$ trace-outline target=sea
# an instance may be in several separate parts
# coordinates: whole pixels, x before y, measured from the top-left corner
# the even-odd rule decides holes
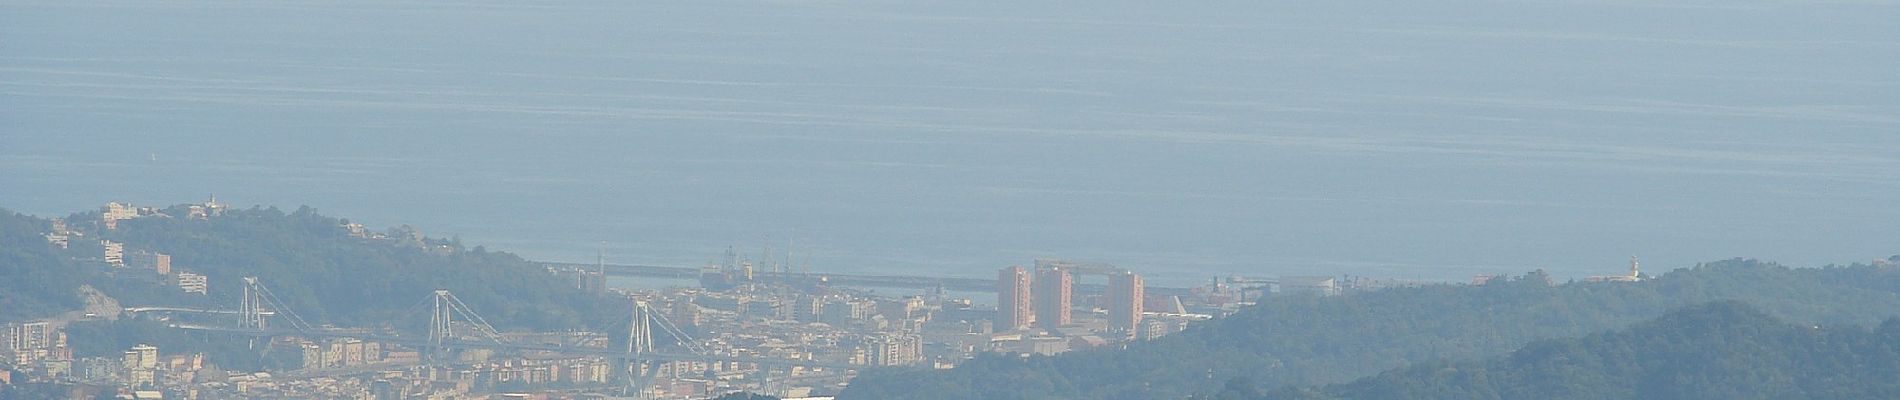
[[[323,1],[175,0],[0,0],[0,208],[55,217],[117,201],[154,206],[216,199],[241,207],[310,207],[374,227],[402,225],[539,260],[699,266],[732,249],[747,258],[830,272],[990,277],[1000,268],[1053,258],[1120,266],[1143,273],[1152,285],[1190,286],[1216,276],[1344,275],[1449,281],[1543,269],[1562,279],[1619,273],[1635,255],[1651,273],[1740,256],[1805,266],[1863,262],[1900,253],[1900,249],[1900,2],[1877,0],[1214,1],[520,0]]]

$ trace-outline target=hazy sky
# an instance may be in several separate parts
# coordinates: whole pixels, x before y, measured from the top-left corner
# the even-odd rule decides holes
[[[1900,2],[1708,1],[1167,2],[505,1],[0,1],[0,206],[39,215],[63,214],[117,199],[158,205],[198,200],[210,193],[243,205],[309,206],[376,225],[406,224],[542,259],[589,260],[602,240],[615,261],[695,266],[734,244],[753,254],[768,237],[781,249],[791,235],[816,269],[990,275],[997,267],[1046,256],[1116,263],[1151,272],[1180,271],[1179,283],[1219,272],[1258,275],[1340,273],[1442,279],[1547,268],[1564,277],[1616,272],[1632,254],[1659,270],[1741,255],[1805,265],[1868,260],[1900,251]]]

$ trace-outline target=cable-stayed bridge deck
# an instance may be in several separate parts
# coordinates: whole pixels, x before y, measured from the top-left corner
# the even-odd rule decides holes
[[[812,360],[711,354],[699,354],[668,352],[643,352],[637,353],[609,348],[553,345],[549,344],[503,342],[482,340],[443,340],[439,345],[449,348],[478,348],[503,350],[542,351],[581,356],[598,356],[613,359],[624,359],[646,361],[701,361],[735,362],[782,367],[792,367],[796,366],[826,368],[851,369],[865,367],[860,365]],[[426,338],[389,335],[349,330],[323,330],[301,331],[293,329],[274,328],[270,329],[249,329],[197,324],[171,324],[174,328],[262,337],[275,336],[292,336],[342,338],[349,338],[419,347],[432,345]]]

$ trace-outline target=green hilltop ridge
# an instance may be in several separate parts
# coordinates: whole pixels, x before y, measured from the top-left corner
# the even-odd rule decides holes
[[[1774,317],[1805,325],[1870,325],[1900,313],[1900,268],[1860,265],[1819,268],[1792,268],[1752,260],[1734,259],[1678,270],[1636,282],[1552,284],[1542,272],[1495,280],[1483,286],[1445,285],[1393,289],[1330,297],[1276,297],[1229,317],[1200,324],[1173,335],[1116,349],[1078,351],[1052,356],[1024,357],[985,355],[948,370],[872,370],[858,377],[838,396],[842,399],[1142,399],[1205,396],[1221,390],[1223,383],[1238,377],[1264,388],[1323,385],[1346,382],[1410,364],[1441,360],[1463,360],[1497,356],[1538,340],[1575,337],[1623,327],[1662,315],[1670,309],[1717,301],[1742,301]]]
[[[1647,399],[1661,400],[1818,399],[1900,399],[1900,336],[1900,319],[1890,319],[1871,330],[1859,326],[1823,327],[1786,323],[1741,302],[1719,302],[1681,309],[1621,331],[1593,334],[1582,338],[1539,341],[1505,356],[1474,362],[1427,362],[1348,383],[1320,388],[1263,393],[1244,381],[1229,382],[1215,400],[1297,399],[1314,400],[1349,399],[1539,399],[1574,400]]]
[[[586,292],[515,255],[477,247],[465,248],[458,240],[429,238],[400,229],[390,238],[357,237],[346,226],[347,220],[324,216],[305,206],[289,213],[273,208],[228,209],[218,216],[204,219],[189,218],[185,206],[175,206],[155,215],[118,221],[117,229],[105,230],[98,211],[78,213],[63,219],[76,234],[66,249],[50,244],[43,234],[51,231],[52,221],[0,209],[0,277],[0,322],[46,318],[82,308],[79,287],[87,284],[118,300],[124,306],[174,306],[236,310],[243,277],[255,276],[309,324],[351,327],[414,329],[427,321],[427,308],[418,308],[438,289],[448,289],[501,330],[555,330],[589,328],[603,332],[620,319],[586,317],[590,315],[623,315],[625,306]],[[248,355],[218,351],[212,340],[194,340],[152,329],[156,322],[121,318],[117,321],[77,322],[70,329],[77,352],[117,351],[146,335],[184,350],[207,351],[214,361],[228,367],[259,364]],[[185,294],[149,270],[110,267],[100,261],[101,239],[123,243],[127,255],[141,249],[170,255],[174,275],[183,270],[207,276],[210,295]]]

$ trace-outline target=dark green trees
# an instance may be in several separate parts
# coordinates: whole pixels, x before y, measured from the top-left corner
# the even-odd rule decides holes
[[[1536,274],[1482,286],[1447,285],[1397,289],[1335,297],[1278,299],[1162,339],[1131,345],[1127,349],[1074,352],[1046,358],[984,357],[945,371],[887,371],[863,374],[840,395],[846,399],[939,399],[972,398],[1037,399],[1126,399],[1175,398],[1216,392],[1233,377],[1247,378],[1263,389],[1345,382],[1414,363],[1497,356],[1538,340],[1572,337],[1618,328],[1663,314],[1668,309],[1713,301],[1740,300],[1782,319],[1809,325],[1871,324],[1900,313],[1900,269],[1868,266],[1800,269],[1737,259],[1672,272],[1640,283],[1574,283],[1552,286]]]
[[[1874,331],[1859,327],[1819,327],[1787,323],[1740,302],[1719,302],[1682,309],[1622,331],[1594,334],[1582,338],[1540,341],[1508,355],[1480,362],[1428,362],[1348,383],[1316,389],[1284,391],[1270,395],[1223,389],[1222,398],[1267,399],[1558,399],[1586,400],[1635,399],[1679,400],[1722,399],[1867,399],[1900,397],[1900,343],[1900,320],[1889,320]]]

